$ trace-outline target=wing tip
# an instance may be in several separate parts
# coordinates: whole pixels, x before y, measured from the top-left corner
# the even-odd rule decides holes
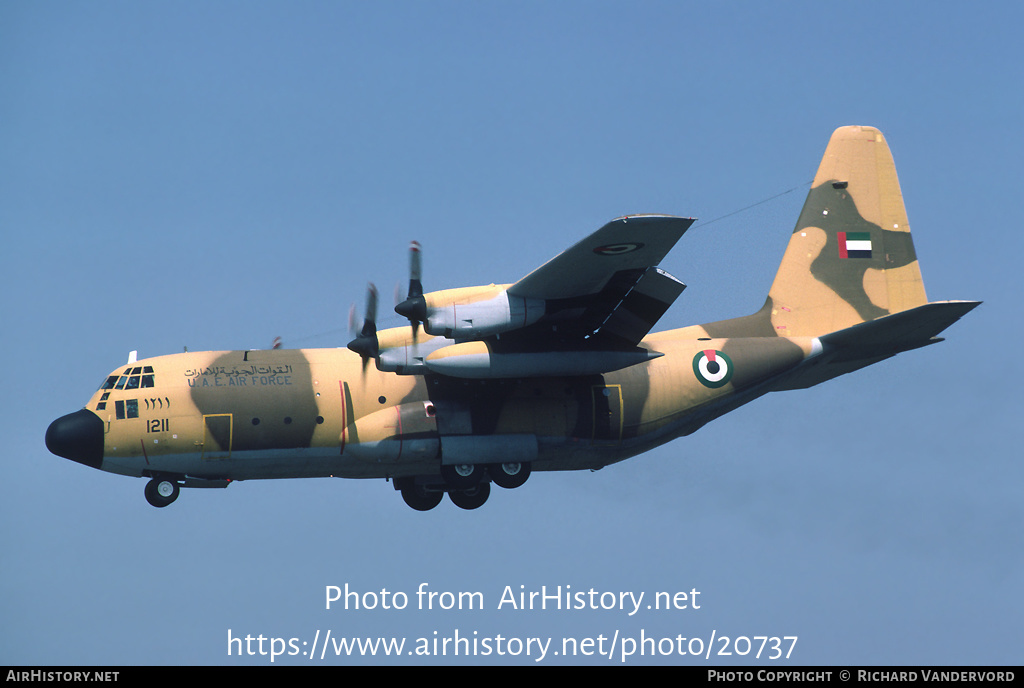
[[[697,218],[680,216],[667,214],[647,213],[634,214],[626,215],[613,219],[611,223],[618,222],[640,221],[657,222],[662,220],[669,221],[687,221],[691,223],[695,222]]]

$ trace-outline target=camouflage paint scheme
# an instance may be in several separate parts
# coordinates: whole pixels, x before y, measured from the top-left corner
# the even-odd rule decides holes
[[[312,477],[390,478],[414,508],[431,509],[446,491],[462,508],[474,508],[485,502],[496,465],[527,466],[534,471],[598,469],[693,432],[713,419],[770,391],[807,387],[911,349],[938,341],[936,335],[979,303],[975,301],[927,302],[891,153],[881,133],[871,127],[842,127],[833,134],[764,306],[753,315],[643,336],[683,288],[664,272],[630,277],[630,285],[597,309],[599,285],[587,285],[585,299],[570,297],[575,271],[560,270],[560,284],[543,283],[543,267],[517,284],[440,291],[424,296],[428,308],[457,307],[539,287],[551,291],[546,318],[503,335],[477,337],[460,343],[407,326],[375,334],[380,351],[406,356],[402,361],[482,360],[503,352],[513,365],[557,352],[590,366],[583,352],[589,345],[602,364],[608,349],[644,359],[620,368],[565,376],[541,368],[516,376],[474,378],[423,371],[409,375],[387,372],[348,349],[194,352],[144,359],[119,367],[83,410],[53,422],[46,441],[52,452],[108,472],[152,479],[146,497],[164,480],[157,506],[174,501],[179,486],[225,486],[233,480]],[[587,312],[619,336],[588,345],[568,323],[587,320]],[[468,484],[455,483],[443,465],[487,466]],[[638,242],[601,245],[590,252],[623,255],[644,245]],[[658,250],[667,251],[693,220],[653,218],[650,223],[676,221],[677,234]],[[550,321],[556,300],[564,316],[561,330]]]

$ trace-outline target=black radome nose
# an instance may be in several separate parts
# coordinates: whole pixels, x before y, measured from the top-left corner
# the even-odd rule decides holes
[[[45,442],[48,450],[53,454],[99,469],[103,460],[104,438],[103,420],[87,409],[82,409],[74,413],[63,416],[52,422],[46,431]]]

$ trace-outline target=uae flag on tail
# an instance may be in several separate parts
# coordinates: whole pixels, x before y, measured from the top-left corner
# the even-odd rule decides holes
[[[839,257],[842,259],[851,258],[872,258],[872,247],[871,236],[869,232],[838,232]]]

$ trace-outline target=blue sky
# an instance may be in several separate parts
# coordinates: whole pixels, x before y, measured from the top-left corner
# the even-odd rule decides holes
[[[563,2],[214,3],[8,2],[0,5],[0,315],[10,392],[2,416],[6,478],[0,492],[0,664],[266,664],[269,658],[228,656],[228,632],[312,641],[313,635],[428,637],[447,635],[569,637],[798,636],[792,664],[1019,664],[1024,554],[1021,450],[1012,429],[1022,412],[1018,264],[1022,93],[1021,9],[956,3],[866,3],[855,10],[820,3]],[[344,346],[348,309],[374,280],[386,296],[405,277],[408,241],[423,243],[426,289],[514,281],[613,217],[643,211],[700,217],[661,266],[690,285],[659,325],[665,329],[753,312],[763,300],[830,133],[845,123],[877,125],[892,147],[930,299],[982,299],[986,303],[946,333],[947,341],[806,391],[773,394],[655,451],[596,473],[537,474],[517,492],[496,492],[481,510],[413,512],[384,481],[252,481],[219,491],[186,491],[172,507],[157,511],[144,502],[142,481],[101,473],[48,454],[42,437],[50,420],[81,407],[105,375],[137,348],[141,357],[189,350],[267,347],[277,335],[289,346]],[[701,609],[638,612],[495,610],[505,586],[622,592],[700,591]],[[325,585],[361,590],[481,592],[488,608],[474,611],[325,610]],[[751,661],[734,656],[628,658],[699,665]],[[546,656],[544,663],[618,664],[620,658]],[[524,652],[473,661],[532,664]],[[404,655],[401,663],[467,661]],[[322,663],[298,655],[274,663]]]

